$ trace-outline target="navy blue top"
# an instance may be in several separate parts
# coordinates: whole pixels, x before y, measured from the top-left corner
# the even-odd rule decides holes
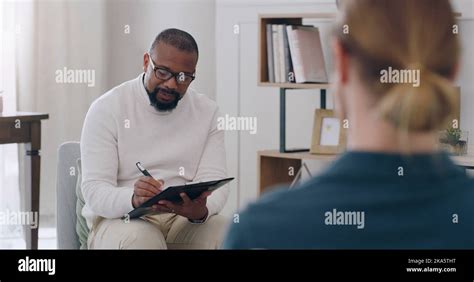
[[[254,248],[279,249],[474,249],[474,179],[468,177],[463,170],[455,165],[446,153],[422,154],[407,156],[395,154],[356,152],[347,152],[332,164],[325,172],[297,188],[289,190],[286,187],[263,195],[256,203],[250,205],[240,213],[238,223],[232,223],[223,245],[227,249],[245,249]]]

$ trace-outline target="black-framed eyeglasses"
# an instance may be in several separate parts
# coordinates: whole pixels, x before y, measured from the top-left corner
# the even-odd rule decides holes
[[[195,78],[195,74],[190,74],[182,72],[176,73],[174,73],[164,68],[159,67],[155,66],[155,64],[152,59],[150,54],[148,53],[149,58],[153,72],[154,72],[157,79],[166,81],[173,77],[176,79],[177,84],[183,85],[187,85],[191,83]]]

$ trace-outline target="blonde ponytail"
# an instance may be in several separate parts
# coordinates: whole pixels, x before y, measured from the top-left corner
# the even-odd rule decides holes
[[[376,108],[379,115],[391,123],[397,128],[402,131],[431,131],[446,123],[448,118],[455,108],[455,89],[450,81],[446,78],[423,67],[420,71],[420,83],[419,87],[415,87],[411,84],[396,84],[388,90],[378,102]]]
[[[443,126],[455,107],[455,90],[450,80],[453,76],[460,56],[460,45],[457,35],[452,32],[456,23],[449,0],[345,0],[339,2],[341,11],[335,29],[335,36],[345,50],[354,60],[357,70],[370,92],[374,93],[373,104],[378,114],[402,132],[432,131]],[[411,83],[384,83],[381,78],[381,71],[392,67],[399,70],[419,70],[419,85],[415,86]]]

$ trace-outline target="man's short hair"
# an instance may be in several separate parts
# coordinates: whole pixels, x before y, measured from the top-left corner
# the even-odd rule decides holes
[[[163,31],[157,35],[152,44],[150,48],[150,55],[157,44],[161,42],[172,46],[180,50],[192,53],[192,52],[196,52],[197,58],[199,55],[198,46],[193,36],[186,32],[175,28],[170,28]]]

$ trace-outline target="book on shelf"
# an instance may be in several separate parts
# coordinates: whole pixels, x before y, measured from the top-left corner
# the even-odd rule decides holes
[[[279,57],[280,50],[278,26],[278,25],[273,24],[275,25],[272,25],[272,36],[273,56],[274,72],[275,82],[278,83],[282,82],[280,76],[281,78],[281,69]]]
[[[268,24],[266,28],[267,48],[267,61],[268,81],[279,83],[327,83],[328,80],[319,29],[317,27],[309,26],[292,25]]]
[[[269,82],[274,83],[275,81],[274,65],[273,56],[273,40],[272,25],[267,23],[266,27],[266,31],[267,49],[267,54],[268,70],[267,68],[268,74],[268,78]]]
[[[283,82],[295,82],[294,80],[294,76],[293,71],[294,73],[293,67],[289,44],[288,36],[287,31],[287,26],[282,26],[283,30],[283,47],[284,53],[283,51],[284,68],[285,78]]]
[[[318,27],[302,26],[287,26],[288,35],[291,55],[292,56],[295,78],[297,83],[304,83],[308,82],[319,83],[327,83],[328,79],[325,67],[325,64],[320,35]]]
[[[278,25],[278,35],[277,33],[278,40],[278,44],[279,46],[278,51],[279,69],[280,73],[279,78],[280,76],[280,81],[278,81],[282,83],[286,82],[285,77],[286,77],[285,68],[286,68],[285,63],[286,61],[284,55],[285,57],[284,48],[285,44],[284,43],[284,32],[285,26],[283,25]]]

